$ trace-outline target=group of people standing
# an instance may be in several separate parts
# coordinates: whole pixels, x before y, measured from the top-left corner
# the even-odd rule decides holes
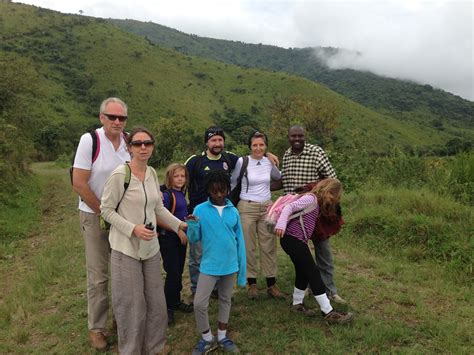
[[[242,158],[224,150],[225,135],[222,129],[214,126],[207,129],[204,138],[206,150],[189,158],[185,164],[172,164],[166,169],[165,185],[161,190],[155,170],[147,164],[156,145],[153,133],[142,127],[133,128],[128,135],[124,134],[127,117],[127,105],[119,98],[108,98],[101,103],[99,117],[102,127],[93,134],[84,134],[79,142],[73,166],[73,188],[79,195],[80,224],[84,236],[86,256],[89,341],[96,350],[107,350],[106,328],[108,309],[108,267],[110,259],[111,271],[113,312],[119,340],[119,352],[126,354],[164,352],[167,325],[173,321],[175,311],[194,312],[200,337],[192,354],[203,354],[217,347],[229,352],[239,352],[238,347],[227,335],[234,283],[247,287],[248,299],[258,298],[257,278],[259,274],[256,254],[257,244],[260,252],[260,268],[265,279],[267,295],[274,298],[286,298],[277,285],[277,235],[285,252],[290,256],[295,268],[295,281],[292,310],[311,317],[317,313],[302,304],[308,285],[319,305],[325,320],[329,323],[344,323],[352,320],[352,314],[333,310],[330,302],[346,303],[338,294],[334,283],[332,256],[328,236],[315,239],[316,222],[322,215],[335,216],[343,189],[324,151],[319,147],[306,143],[304,127],[292,126],[288,132],[290,147],[283,156],[281,173],[278,169],[278,158],[267,151],[268,137],[260,132],[254,132],[249,138],[250,155]],[[273,234],[268,230],[264,220],[267,208],[271,201],[271,190],[283,188],[286,195],[309,183],[313,183],[308,193],[284,207]],[[181,299],[182,280],[189,240],[188,261],[192,295],[188,304]],[[213,337],[208,316],[209,299],[213,296],[219,300],[217,337]],[[237,209],[226,197],[238,183],[241,188]],[[315,206],[300,218],[291,218],[292,212]],[[308,246],[309,238],[315,243],[315,261]],[[101,227],[100,218],[111,224],[110,232]],[[167,274],[164,283],[161,274],[161,262]]]

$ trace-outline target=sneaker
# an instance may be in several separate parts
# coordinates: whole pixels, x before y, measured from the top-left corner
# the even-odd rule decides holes
[[[297,313],[301,313],[306,316],[309,317],[313,317],[317,315],[317,314],[314,310],[307,308],[301,303],[301,304],[292,305],[291,307],[291,311]]]
[[[209,342],[202,339],[197,343],[192,352],[192,355],[203,355],[213,351],[217,348],[216,340],[214,336],[212,340],[212,341]]]
[[[219,341],[218,342],[218,346],[225,352],[239,353],[240,351],[240,350],[233,341],[226,337]]]
[[[345,305],[347,304],[347,301],[345,300],[337,294],[336,294],[329,296],[329,299],[333,302],[338,304]]]
[[[181,302],[176,306],[175,310],[180,311],[186,313],[192,313],[193,311],[193,305],[191,304],[187,304],[183,302]]]
[[[286,295],[280,291],[276,284],[267,288],[267,293],[270,297],[278,299],[285,299],[286,297]]]
[[[350,312],[341,312],[333,310],[332,311],[325,315],[323,312],[324,320],[329,324],[345,324],[351,322],[353,318],[353,314]]]
[[[248,299],[256,299],[258,296],[258,291],[257,284],[251,284],[248,286],[247,295]]]

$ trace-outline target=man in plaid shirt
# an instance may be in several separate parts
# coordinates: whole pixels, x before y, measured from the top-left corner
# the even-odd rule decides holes
[[[324,150],[318,146],[310,144],[305,142],[305,129],[301,126],[292,126],[288,131],[288,139],[291,147],[284,153],[282,164],[282,183],[285,194],[294,193],[296,188],[304,185],[310,182],[326,178],[337,178],[336,174]],[[322,278],[326,286],[326,291],[330,299],[336,303],[345,304],[348,303],[339,296],[333,278],[333,273],[334,269],[332,256],[329,239],[313,242],[315,247],[315,259]]]

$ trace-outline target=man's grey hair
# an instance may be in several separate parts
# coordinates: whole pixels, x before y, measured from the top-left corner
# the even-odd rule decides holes
[[[125,115],[128,115],[128,108],[126,104],[120,99],[115,97],[111,97],[106,99],[101,103],[100,108],[100,112],[101,114],[105,112],[106,108],[106,106],[110,103],[117,103],[121,105],[124,109],[125,113]]]

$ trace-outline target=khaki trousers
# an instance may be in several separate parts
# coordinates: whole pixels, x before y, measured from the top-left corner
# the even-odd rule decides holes
[[[157,354],[164,350],[166,339],[167,321],[168,321],[163,279],[161,273],[161,260],[160,253],[146,260],[138,260],[112,249],[111,260],[112,300],[117,326],[119,349],[119,354]]]
[[[80,211],[80,224],[84,239],[85,245],[85,254],[87,274],[87,289],[88,311],[88,329],[95,331],[102,331],[106,329],[107,318],[109,305],[108,290],[108,283],[109,277],[108,272],[110,257],[110,246],[108,238],[108,232],[104,231],[100,228],[98,215],[91,213]]]
[[[238,204],[238,209],[240,214],[246,248],[247,264],[247,278],[257,278],[258,274],[258,265],[256,257],[257,242],[258,243],[260,255],[260,266],[262,274],[267,278],[277,276],[277,243],[276,236],[268,232],[264,220],[267,208],[271,201],[261,203],[252,201],[242,200]]]

